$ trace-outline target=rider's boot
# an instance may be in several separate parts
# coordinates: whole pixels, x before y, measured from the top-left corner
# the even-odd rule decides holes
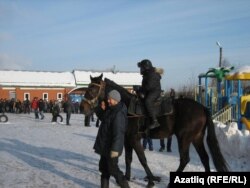
[[[153,115],[150,119],[150,122],[149,129],[153,129],[160,126],[160,125],[156,117],[154,116]]]

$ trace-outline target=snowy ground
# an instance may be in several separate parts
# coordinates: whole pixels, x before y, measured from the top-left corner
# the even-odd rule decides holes
[[[34,114],[7,114],[9,118],[9,123],[0,123],[0,188],[78,188],[82,187],[91,188],[95,188],[100,187],[100,175],[98,169],[98,164],[99,156],[93,152],[93,146],[98,129],[95,126],[95,122],[91,122],[91,127],[84,127],[84,115],[80,114],[73,114],[71,120],[71,126],[67,126],[63,123],[51,124],[51,114],[46,114],[45,120],[34,120]],[[229,126],[216,123],[219,128],[215,129],[222,147],[222,151],[230,166],[231,171],[250,171],[250,138],[249,131],[239,131],[234,123]],[[169,172],[176,170],[179,164],[179,155],[175,138],[173,136],[172,153],[163,152],[163,153],[158,152],[159,146],[159,140],[153,140],[154,147],[154,151],[145,150],[149,166],[154,174],[162,177],[163,181],[154,187],[162,188],[167,186],[169,179]],[[145,172],[140,164],[136,155],[134,153],[132,165],[132,176],[136,179],[128,183],[133,188],[138,188],[145,187],[146,183],[141,179],[145,176]],[[190,154],[191,160],[184,171],[205,171],[193,147],[191,147]],[[124,155],[120,159],[120,167],[124,172],[125,166],[124,161]],[[110,187],[118,187],[112,177]],[[212,162],[210,167],[214,170]],[[64,118],[66,114],[62,114]]]

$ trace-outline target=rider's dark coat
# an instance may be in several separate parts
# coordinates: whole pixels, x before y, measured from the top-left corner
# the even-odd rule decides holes
[[[161,82],[160,84],[161,76],[159,71],[160,70],[153,67],[153,68],[144,72],[143,71],[142,87],[142,91],[145,96],[145,105],[149,116],[153,116],[155,112],[153,105],[154,101],[159,97],[160,97],[161,91]]]

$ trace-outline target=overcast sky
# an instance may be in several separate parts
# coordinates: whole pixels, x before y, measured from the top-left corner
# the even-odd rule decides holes
[[[145,58],[150,59],[155,67],[160,67],[164,69],[165,73],[162,78],[162,84],[163,90],[172,87],[177,88],[183,85],[191,83],[202,73],[207,72],[209,68],[217,67],[219,63],[219,47],[215,44],[218,40],[223,48],[223,57],[234,66],[250,65],[250,1],[246,0],[157,0],[105,0],[39,0],[35,1],[29,0],[0,0],[0,69],[60,71],[70,71],[74,69],[84,69],[107,70],[115,66],[118,71],[138,71],[137,62]]]

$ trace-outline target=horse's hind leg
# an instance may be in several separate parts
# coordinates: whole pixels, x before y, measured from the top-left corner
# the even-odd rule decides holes
[[[178,142],[178,146],[180,155],[180,162],[179,166],[177,170],[177,172],[182,172],[186,166],[187,164],[190,160],[189,154],[190,142],[186,141],[188,140],[184,138],[181,139],[177,137]]]
[[[204,167],[206,172],[210,172],[209,159],[209,157],[205,149],[205,147],[203,141],[203,136],[200,137],[194,141],[193,140],[193,144],[197,152]]]

